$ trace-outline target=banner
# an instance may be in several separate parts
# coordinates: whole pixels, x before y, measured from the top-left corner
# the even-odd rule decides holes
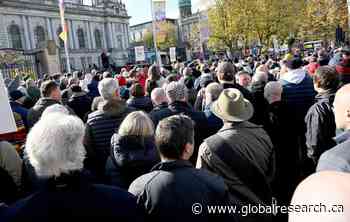
[[[157,42],[164,42],[166,38],[166,1],[164,0],[154,0],[152,1],[153,7],[153,19],[155,24],[154,25],[154,30]]]
[[[165,21],[166,19],[166,0],[153,0],[153,17],[156,22]]]
[[[16,123],[10,106],[7,92],[2,73],[0,73],[0,119],[1,117],[0,123],[1,121],[0,128],[0,134],[15,132],[17,131]]]
[[[176,47],[173,47],[169,48],[170,61],[172,62],[176,62],[177,58],[176,60]]]
[[[135,60],[138,61],[145,61],[145,55],[144,46],[137,46],[139,47],[135,47]]]

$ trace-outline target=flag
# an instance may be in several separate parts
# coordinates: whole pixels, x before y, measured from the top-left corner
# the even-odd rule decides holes
[[[68,29],[67,25],[65,21],[65,17],[64,0],[59,0],[60,15],[61,19],[61,23],[63,28],[62,27],[62,31],[59,35],[59,38],[63,40],[66,44],[68,37]]]
[[[66,24],[64,24],[62,32],[59,34],[59,37],[65,42],[67,42],[68,34],[68,28],[66,22],[64,23]]]

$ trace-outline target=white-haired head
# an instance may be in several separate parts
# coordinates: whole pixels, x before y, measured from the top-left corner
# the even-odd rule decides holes
[[[42,114],[41,117],[42,118],[50,114],[55,113],[59,113],[68,115],[69,113],[68,109],[64,106],[59,104],[56,104],[52,105],[46,108]]]
[[[282,83],[276,82],[278,81],[275,81],[267,83],[264,89],[264,96],[265,98],[268,102],[270,104],[274,102],[281,101],[282,91],[283,93],[283,88],[281,84]]]
[[[257,72],[253,75],[252,80],[252,82],[267,82],[268,80],[268,75],[264,72]]]
[[[101,96],[105,101],[113,99],[115,97],[119,96],[118,89],[119,91],[119,85],[117,81],[115,79],[111,78],[106,78],[99,82],[98,89]]]
[[[34,168],[38,176],[43,177],[48,177],[59,176],[73,171],[77,171],[83,169],[83,162],[86,152],[83,145],[84,129],[84,123],[77,117],[60,113],[52,113],[39,120],[33,127],[28,135],[26,143],[26,149],[30,162]]]
[[[152,102],[156,105],[159,105],[163,103],[167,103],[168,101],[167,99],[165,90],[162,88],[156,88],[152,90],[151,97]]]

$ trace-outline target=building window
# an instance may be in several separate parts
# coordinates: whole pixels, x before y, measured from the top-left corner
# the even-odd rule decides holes
[[[57,30],[57,35],[59,46],[60,48],[64,48],[64,42],[59,36],[62,32],[62,30],[63,32],[62,27],[59,27]]]
[[[9,27],[9,34],[11,47],[15,49],[23,49],[21,34],[19,26],[14,24]]]
[[[41,26],[37,26],[34,31],[34,33],[36,45],[37,49],[39,47],[40,43],[45,42],[46,38],[45,37],[45,29]]]
[[[80,27],[77,31],[77,35],[78,39],[79,48],[82,49],[86,48],[85,39],[84,30],[81,28]]]
[[[95,43],[97,49],[101,49],[102,47],[102,38],[100,30],[97,29],[94,31]]]

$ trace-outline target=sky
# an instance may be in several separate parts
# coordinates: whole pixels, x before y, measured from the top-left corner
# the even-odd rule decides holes
[[[126,5],[128,13],[132,18],[130,20],[130,25],[133,25],[149,21],[151,20],[151,0],[122,0]],[[167,4],[166,2],[167,8],[166,13],[168,18],[179,18],[178,0],[167,0]],[[213,0],[192,0],[192,12],[195,12],[203,7],[203,2],[209,2]]]
[[[130,25],[133,25],[149,21],[151,20],[151,0],[122,0],[126,5],[129,16],[131,16],[130,23]],[[167,0],[166,6],[167,6],[166,14],[168,18],[179,18],[178,0]],[[215,0],[192,0],[192,12],[196,12],[205,8],[213,2]],[[86,4],[91,4],[91,0],[84,0],[85,5]]]

